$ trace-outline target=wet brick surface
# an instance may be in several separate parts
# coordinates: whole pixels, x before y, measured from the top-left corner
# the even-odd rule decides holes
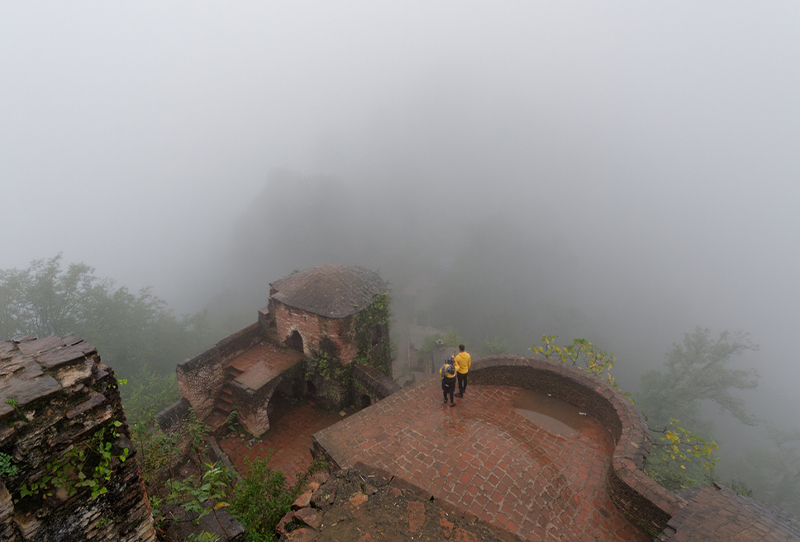
[[[427,491],[432,495],[526,540],[649,540],[646,536],[627,520],[608,498],[605,481],[613,446],[610,438],[599,422],[589,417],[578,434],[566,437],[553,434],[518,413],[513,405],[521,390],[517,388],[472,385],[455,409],[443,404],[438,379],[430,379],[353,416],[315,437],[345,467],[352,467],[359,461],[385,470]]]
[[[270,450],[276,451],[270,461],[270,468],[283,471],[289,483],[294,483],[297,475],[304,474],[312,462],[310,450],[312,442],[311,437],[314,433],[343,419],[338,412],[332,413],[319,408],[311,403],[304,403],[290,410],[275,423],[266,434],[262,436],[261,442],[256,441],[249,445],[250,435],[243,439],[238,436],[219,439],[219,443],[239,472],[246,473],[246,458],[253,459],[267,456]]]

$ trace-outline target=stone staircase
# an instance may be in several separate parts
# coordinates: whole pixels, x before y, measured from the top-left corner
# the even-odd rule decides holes
[[[228,365],[225,369],[225,384],[215,402],[215,406],[213,411],[206,419],[206,424],[210,426],[215,430],[224,424],[233,409],[233,392],[232,383],[235,378],[244,373],[244,371],[233,365]]]

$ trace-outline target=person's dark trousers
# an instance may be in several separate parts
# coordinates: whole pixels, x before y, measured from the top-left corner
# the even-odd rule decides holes
[[[458,387],[459,391],[459,395],[463,395],[467,387],[468,373],[462,373],[458,372],[457,375]]]
[[[443,394],[445,402],[448,400],[448,394],[449,396],[449,400],[451,404],[454,403],[455,382],[452,382],[453,379],[443,379],[442,384]]]

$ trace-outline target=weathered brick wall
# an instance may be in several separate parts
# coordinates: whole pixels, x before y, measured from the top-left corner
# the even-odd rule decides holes
[[[129,434],[113,370],[101,363],[94,347],[76,337],[61,338],[53,336],[38,340],[32,337],[0,342],[0,452],[11,459],[16,473],[4,472],[0,481],[0,539],[15,542],[29,541],[44,542],[91,540],[111,540],[125,542],[155,541],[151,512]],[[47,466],[59,462],[66,466],[67,480],[78,481],[77,460],[68,458],[72,451],[83,451],[89,459],[83,466],[83,474],[92,479],[99,445],[106,442],[111,444],[110,480],[98,480],[107,490],[93,499],[89,488],[78,488],[75,494],[69,495],[64,482],[49,482],[44,489],[33,495],[22,497],[22,487],[44,482],[53,470]],[[129,449],[127,460],[119,461],[125,447]]]
[[[259,322],[255,323],[219,341],[216,345],[223,360],[227,361],[239,355],[248,350],[258,343],[264,340],[263,334]]]
[[[379,401],[398,391],[401,389],[399,385],[377,369],[368,365],[355,365],[353,375],[354,380],[362,385],[369,392],[375,395]]]
[[[649,433],[642,417],[633,404],[618,391],[608,384],[578,368],[536,357],[498,355],[485,357],[475,361],[470,371],[470,383],[520,387],[554,395],[569,402],[597,419],[606,427],[616,444],[607,476],[609,493],[616,505],[633,521],[647,532],[656,535],[664,529],[671,517],[677,513],[685,503],[673,493],[662,487],[645,475],[642,469],[650,448]]]
[[[224,367],[225,363],[264,339],[261,324],[257,322],[227,337],[204,351],[178,365],[176,371],[178,384],[181,397],[187,399],[200,419],[204,419],[213,411],[215,402],[225,384],[225,374]]]
[[[181,397],[181,399],[159,411],[155,416],[155,419],[158,424],[160,429],[165,432],[169,431],[173,426],[188,416],[187,415],[191,406],[187,399]]]
[[[233,397],[238,409],[239,420],[244,428],[254,436],[260,436],[268,431],[274,421],[271,417],[270,403],[273,399],[276,390],[280,389],[283,393],[282,397],[287,397],[299,400],[302,396],[304,372],[304,363],[299,363],[294,366],[282,372],[279,377],[257,390],[246,390],[238,386],[233,386]]]
[[[311,358],[314,351],[318,351],[323,338],[328,338],[336,345],[341,362],[345,365],[349,364],[355,359],[357,352],[357,346],[354,340],[354,317],[348,317],[339,319],[327,318],[302,310],[290,307],[276,300],[271,298],[269,302],[269,313],[273,315],[276,323],[278,336],[281,342],[286,341],[295,330],[299,332],[303,340],[304,353]]]
[[[178,386],[181,397],[189,401],[199,418],[203,419],[213,411],[216,399],[225,384],[225,377],[222,359],[216,344],[208,349],[178,365],[176,371]]]

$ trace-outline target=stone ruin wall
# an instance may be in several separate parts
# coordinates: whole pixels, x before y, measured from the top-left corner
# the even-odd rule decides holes
[[[340,361],[344,365],[351,363],[357,355],[357,346],[354,339],[354,317],[349,317],[338,319],[324,317],[303,310],[290,307],[270,297],[269,304],[269,311],[273,316],[277,326],[277,333],[281,342],[285,342],[295,329],[299,332],[303,340],[304,355],[312,359],[314,350],[318,352],[322,339],[328,338],[336,345]]]
[[[261,323],[257,322],[222,340],[200,353],[178,365],[176,371],[179,390],[181,397],[188,400],[199,419],[204,419],[213,411],[215,402],[225,384],[224,364],[265,339]]]
[[[4,471],[0,479],[0,540],[12,542],[53,542],[85,540],[111,540],[123,542],[155,542],[151,511],[130,437],[113,371],[102,363],[94,347],[78,338],[52,336],[42,339],[27,337],[0,343],[0,453],[10,456],[16,474]],[[41,481],[52,461],[64,461],[70,450],[82,450],[92,456],[90,449],[99,444],[98,432],[106,428],[104,442],[112,443],[111,479],[104,482],[107,492],[93,498],[88,488],[81,488],[73,495],[68,495],[64,486],[51,488],[34,496],[21,497],[21,486]],[[130,450],[125,462],[118,460],[125,447]],[[88,463],[86,471],[91,476],[92,465]],[[72,469],[70,476],[74,481],[76,474]]]
[[[279,378],[274,379],[270,384],[256,390],[251,394],[237,386],[233,386],[234,403],[238,409],[240,423],[248,432],[257,437],[262,435],[268,431],[273,421],[271,417],[271,401],[287,398],[294,398],[298,399],[303,396],[305,364],[299,363],[294,366],[282,372]],[[276,393],[280,393],[280,399],[274,398]]]
[[[304,310],[293,308],[271,298],[267,308],[259,310],[257,322],[221,341],[177,366],[177,379],[181,397],[188,401],[200,419],[205,419],[211,414],[226,382],[225,366],[231,360],[260,342],[283,345],[294,331],[298,331],[303,339],[303,348],[306,361],[271,386],[256,390],[244,390],[233,386],[232,395],[241,422],[248,431],[255,435],[263,434],[270,426],[269,414],[270,402],[276,388],[284,388],[285,396],[298,397],[307,394],[306,383],[313,384],[312,394],[323,407],[329,409],[341,409],[353,402],[354,392],[349,382],[327,376],[314,369],[321,341],[328,338],[335,346],[342,365],[352,364],[357,354],[357,345],[355,341],[355,316],[338,319],[323,317]],[[386,376],[376,375],[366,378],[368,388]],[[372,393],[381,398],[387,396],[386,392],[369,389],[367,393]],[[380,341],[390,340],[385,332]],[[373,348],[382,348],[383,341]]]

